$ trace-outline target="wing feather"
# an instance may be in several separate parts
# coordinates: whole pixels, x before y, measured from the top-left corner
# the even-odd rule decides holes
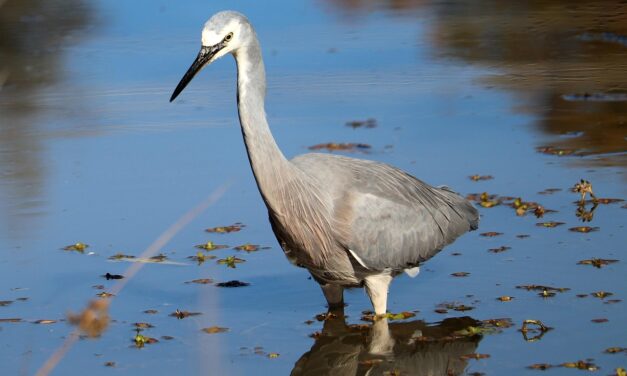
[[[390,268],[400,270],[413,267],[432,257],[462,234],[478,227],[478,212],[467,200],[447,188],[435,188],[392,166],[382,163],[324,154],[307,154],[294,160],[295,164],[323,185],[334,201],[334,231],[338,242],[353,254],[365,267],[375,270]]]

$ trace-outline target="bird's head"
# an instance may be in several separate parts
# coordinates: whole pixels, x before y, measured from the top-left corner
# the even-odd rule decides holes
[[[196,58],[175,89],[170,99],[170,103],[178,96],[194,77],[204,66],[208,65],[219,58],[229,53],[235,54],[240,47],[244,46],[254,39],[254,33],[248,19],[240,13],[233,11],[222,11],[212,16],[205,24],[202,31],[202,42],[201,49]]]

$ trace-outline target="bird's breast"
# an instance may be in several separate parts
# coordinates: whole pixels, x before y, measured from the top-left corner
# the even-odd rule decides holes
[[[346,252],[336,240],[326,218],[321,218],[320,214],[300,212],[298,216],[284,215],[279,215],[270,211],[270,220],[276,237],[289,261],[295,265],[305,267],[318,279],[333,282],[352,284],[358,283],[353,266]]]

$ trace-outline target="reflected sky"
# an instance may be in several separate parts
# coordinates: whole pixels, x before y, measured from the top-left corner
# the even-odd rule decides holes
[[[28,299],[0,308],[0,318],[61,319],[67,311],[81,309],[107,273],[123,273],[125,265],[106,261],[114,253],[138,254],[178,217],[227,180],[235,182],[221,201],[185,229],[162,251],[181,265],[148,265],[113,305],[111,315],[117,320],[101,340],[81,342],[59,366],[59,375],[86,368],[105,374],[104,359],[117,361],[124,375],[153,371],[187,374],[220,367],[230,374],[247,374],[260,369],[269,374],[288,374],[300,358],[321,348],[308,336],[315,328],[302,323],[324,309],[324,300],[315,284],[286,261],[272,233],[248,164],[237,121],[234,62],[229,56],[201,72],[173,105],[167,99],[198,51],[201,26],[213,12],[232,7],[249,15],[261,37],[268,78],[267,114],[277,142],[288,158],[308,151],[307,146],[327,142],[361,142],[373,145],[368,154],[353,155],[394,164],[434,185],[445,184],[462,193],[487,191],[533,199],[558,212],[547,217],[580,226],[569,188],[582,177],[592,180],[599,196],[624,198],[625,101],[615,100],[625,90],[625,11],[618,2],[595,2],[585,6],[553,1],[524,3],[509,9],[499,2],[358,1],[354,0],[189,2],[0,0],[0,271],[6,284],[0,290],[0,300]],[[530,361],[567,361],[599,355],[604,346],[620,345],[619,327],[627,316],[622,305],[575,298],[576,293],[605,289],[624,297],[624,261],[601,270],[576,264],[589,257],[618,258],[624,239],[621,203],[596,207],[591,224],[602,229],[589,235],[539,228],[533,216],[516,217],[504,206],[482,212],[482,230],[507,233],[491,240],[472,232],[429,263],[416,280],[401,277],[393,283],[390,310],[420,310],[419,319],[430,323],[446,318],[432,311],[442,301],[478,302],[472,317],[512,317],[515,322],[538,316],[560,328],[531,348],[515,330],[471,344],[492,355],[491,362],[468,362],[472,371],[518,373]],[[26,323],[0,326],[3,337],[10,339],[0,357],[11,375],[38,367],[67,331],[63,323],[47,327]],[[232,271],[209,261],[199,267],[186,259],[208,240],[233,246],[250,242],[273,248],[246,256],[229,249],[222,254],[243,257],[248,261]],[[156,326],[147,335],[172,335],[175,340],[129,353],[130,322],[150,321]],[[512,286],[525,283],[552,283],[573,288],[569,297],[547,301],[524,295]],[[592,156],[568,158],[538,154],[535,147],[549,144],[586,150]],[[232,290],[183,283],[196,278],[250,281],[250,287]],[[348,326],[370,305],[365,294],[347,292]],[[207,227],[245,222],[245,230],[217,240],[203,231]],[[239,353],[239,349],[259,346],[282,354],[277,360]],[[58,249],[78,241],[87,242],[93,255],[69,253]],[[199,335],[199,327],[228,326],[232,331],[222,336]],[[167,315],[176,309],[204,312],[198,317],[177,321]],[[351,129],[346,122],[376,118],[376,129]],[[471,182],[468,174],[494,174],[493,181]],[[496,293],[517,296],[511,304],[495,301]],[[605,326],[586,323],[601,314],[611,321]],[[512,249],[497,256],[484,250],[509,245]],[[465,281],[451,277],[450,273],[464,270],[472,273]],[[552,196],[535,194],[549,187],[563,188]],[[600,358],[607,370],[620,358]],[[144,309],[158,309],[156,316],[145,316]],[[562,317],[565,310],[576,313],[569,321]],[[518,233],[532,234],[527,240],[514,237]],[[554,265],[566,265],[556,274]]]

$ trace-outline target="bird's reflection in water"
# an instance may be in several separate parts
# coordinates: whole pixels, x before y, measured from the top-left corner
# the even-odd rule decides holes
[[[450,318],[435,324],[429,324],[419,320],[407,322],[391,323],[386,319],[377,321],[370,325],[347,325],[343,315],[338,314],[336,318],[326,320],[321,333],[317,337],[312,348],[297,361],[291,375],[378,375],[391,374],[414,375],[458,375],[463,373],[468,361],[462,356],[474,353],[482,337],[478,335],[472,336],[459,336],[454,333],[480,323],[470,317]]]

